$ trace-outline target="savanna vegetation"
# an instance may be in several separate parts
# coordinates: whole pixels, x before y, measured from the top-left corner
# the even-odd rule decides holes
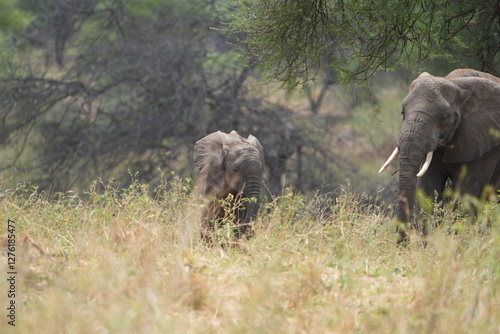
[[[474,222],[445,207],[440,215],[441,225],[433,229],[424,247],[415,236],[409,247],[401,248],[395,242],[393,227],[388,223],[387,213],[379,207],[365,204],[363,196],[347,188],[342,190],[334,204],[328,196],[316,195],[308,198],[288,192],[266,204],[254,226],[255,236],[247,242],[235,243],[226,229],[221,230],[219,240],[225,247],[202,243],[198,235],[199,202],[190,197],[191,182],[175,177],[171,184],[161,183],[152,198],[146,185],[133,181],[130,187],[117,189],[112,183],[97,180],[84,199],[72,194],[62,194],[56,199],[48,199],[33,189],[20,187],[4,194],[0,211],[2,221],[15,216],[17,221],[18,309],[16,327],[8,326],[4,317],[0,324],[1,333],[423,333],[497,333],[500,325],[500,210],[492,205],[484,205]],[[6,280],[2,279],[0,289],[6,291]]]
[[[16,221],[16,327],[9,326],[5,314],[0,322],[0,333],[487,333],[500,331],[500,212],[497,204],[464,197],[459,211],[452,200],[426,215],[431,231],[425,239],[415,233],[407,247],[397,246],[392,211],[396,179],[389,174],[378,175],[377,170],[393,149],[400,124],[401,101],[416,73],[424,70],[441,76],[458,67],[469,67],[499,75],[499,5],[493,1],[433,1],[235,0],[0,0],[0,214],[2,247],[8,247],[7,220]],[[231,219],[217,233],[214,245],[199,240],[200,199],[196,190],[197,173],[191,158],[194,142],[212,131],[234,129],[244,136],[255,135],[264,147],[267,167],[262,204],[251,240],[235,240],[231,234]],[[6,310],[8,285],[5,265],[0,282],[0,302]]]

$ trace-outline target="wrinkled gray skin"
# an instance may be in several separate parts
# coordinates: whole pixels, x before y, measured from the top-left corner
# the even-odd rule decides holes
[[[204,183],[202,187],[203,193],[207,200],[202,213],[202,237],[207,238],[210,231],[212,231],[217,220],[224,218],[225,213],[220,203],[220,199],[226,198],[230,193],[236,198],[248,199],[253,198],[258,199],[264,166],[264,153],[261,145],[257,138],[251,135],[245,139],[234,130],[229,134],[218,131],[210,134],[196,142],[193,157],[195,163],[201,173]],[[235,222],[237,227],[235,231],[236,236],[240,237],[245,234],[250,234],[250,223],[257,213],[258,209],[258,201],[244,201],[240,209],[235,212]]]
[[[436,77],[423,72],[411,85],[410,91],[403,101],[403,121],[397,146],[400,152],[399,187],[397,200],[397,219],[405,225],[399,228],[399,241],[407,241],[407,224],[412,220],[416,189],[422,189],[424,194],[432,198],[437,194],[438,200],[442,199],[443,193],[447,180],[451,180],[453,189],[465,193],[480,197],[486,185],[491,185],[495,191],[500,189],[500,131],[500,103],[500,79],[489,74],[469,69],[462,69],[451,72],[447,77]],[[416,178],[427,155],[432,151],[433,155],[427,172],[423,176]],[[464,176],[462,167],[466,167]]]

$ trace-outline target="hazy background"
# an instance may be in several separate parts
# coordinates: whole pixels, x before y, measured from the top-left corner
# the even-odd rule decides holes
[[[245,31],[238,25],[244,3],[230,0],[146,0],[55,0],[51,1],[1,0],[0,5],[0,57],[0,179],[3,187],[13,187],[19,183],[26,183],[46,192],[87,191],[95,178],[125,187],[135,178],[154,187],[162,177],[170,178],[174,175],[196,179],[197,174],[191,158],[194,142],[217,129],[228,133],[235,128],[243,137],[253,133],[264,146],[267,167],[266,186],[269,194],[278,195],[286,188],[302,193],[335,191],[345,184],[379,200],[393,200],[396,166],[380,176],[377,171],[394,148],[401,120],[400,103],[412,81],[422,69],[436,75],[445,75],[455,68],[467,66],[481,69],[484,65],[457,43],[448,49],[450,58],[428,57],[414,67],[388,61],[370,74],[366,80],[345,82],[337,69],[330,66],[318,67],[308,78],[315,76],[315,80],[301,83],[291,90],[286,82],[269,80],[269,67],[261,66],[260,57],[245,44]],[[327,66],[334,55],[333,48],[323,61]],[[462,10],[484,5],[464,3]],[[492,65],[497,60],[496,51],[492,52]],[[359,63],[354,52],[351,62]],[[331,8],[332,12],[336,2],[330,1]],[[388,22],[385,29],[394,29]]]

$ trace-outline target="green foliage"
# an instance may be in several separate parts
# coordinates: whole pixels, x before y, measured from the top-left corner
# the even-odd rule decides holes
[[[402,89],[405,85],[404,79],[396,73],[381,73],[372,77],[367,84],[368,89],[361,93],[360,103],[352,108],[352,117],[349,121],[363,139],[367,140],[378,150],[382,149],[388,144],[387,141],[393,139],[394,135],[398,133],[401,126],[402,119],[401,114],[401,102],[408,92]]]
[[[208,14],[207,8],[202,1],[198,0],[187,1],[179,0],[172,0],[167,2],[160,0],[125,0],[123,3],[124,11],[129,14],[132,21],[140,20],[144,20],[144,23],[160,22],[160,21],[165,19],[165,15],[179,18],[190,19]],[[98,7],[106,8],[107,4],[103,2]]]
[[[468,57],[483,70],[493,71],[499,59],[498,48],[500,38],[497,33],[499,19],[495,9],[497,4],[493,1],[477,1],[456,2],[430,0],[418,2],[407,0],[368,1],[308,0],[275,1],[271,0],[247,1],[235,0],[236,11],[234,20],[228,22],[230,32],[242,34],[241,41],[253,56],[258,56],[269,70],[268,77],[276,78],[293,87],[307,80],[314,79],[316,72],[325,65],[335,68],[345,80],[366,79],[379,69],[393,69],[398,66],[416,66],[426,59],[445,58],[449,61],[462,62]]]
[[[223,209],[224,213],[224,217],[215,221],[210,222],[214,227],[213,232],[212,230],[210,236],[214,242],[222,245],[234,243],[236,241],[235,234],[235,229],[236,227],[235,220],[238,211],[243,207],[245,199],[240,198],[240,196],[236,196],[236,199],[231,193],[225,198],[218,200]]]
[[[6,61],[9,57],[10,53],[11,41],[10,37],[12,33],[19,33],[32,21],[32,16],[19,8],[18,0],[1,0],[0,4],[0,73],[7,67]]]
[[[148,0],[144,1],[138,0],[128,0],[123,2],[127,7],[128,11],[134,15],[141,17],[149,18],[154,17],[158,10],[160,6],[161,1],[155,0]]]
[[[32,19],[30,14],[20,9],[19,4],[19,0],[2,0],[0,3],[0,32],[20,32],[20,30],[28,25]]]
[[[243,39],[241,40],[249,49],[251,55],[259,55],[264,65],[268,65],[276,79],[286,81],[291,87],[300,84],[303,77],[310,78],[316,76],[317,66],[323,57],[323,53],[330,45],[323,36],[328,32],[325,25],[323,1],[307,1],[292,1],[288,2],[268,1],[236,1],[236,19],[228,22],[229,28],[236,33],[242,33]]]
[[[215,245],[226,246],[238,245],[241,241],[240,236],[238,236],[238,231],[237,220],[242,211],[248,203],[257,203],[258,199],[254,197],[248,198],[242,198],[242,194],[240,193],[235,196],[231,194],[224,198],[219,199],[215,199],[221,207],[223,211],[223,217],[214,220],[210,222],[213,229],[206,231],[208,239]],[[244,237],[248,239],[248,235]]]

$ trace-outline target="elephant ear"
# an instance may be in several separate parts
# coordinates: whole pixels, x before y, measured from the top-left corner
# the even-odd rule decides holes
[[[224,143],[227,142],[228,134],[218,131],[213,133],[212,133],[197,141],[194,148],[193,159],[201,174],[209,185],[218,191],[222,190],[224,186],[224,160],[226,154],[224,148]]]
[[[500,85],[490,80],[483,78],[467,78],[462,78],[450,79],[463,90],[462,103],[462,119],[443,157],[444,162],[454,163],[465,162],[476,159],[496,147],[500,145]]]
[[[259,156],[263,169],[265,164],[264,151],[262,146],[256,137],[252,135],[248,135],[250,136],[247,139],[247,140],[251,145],[257,149],[259,153]]]

